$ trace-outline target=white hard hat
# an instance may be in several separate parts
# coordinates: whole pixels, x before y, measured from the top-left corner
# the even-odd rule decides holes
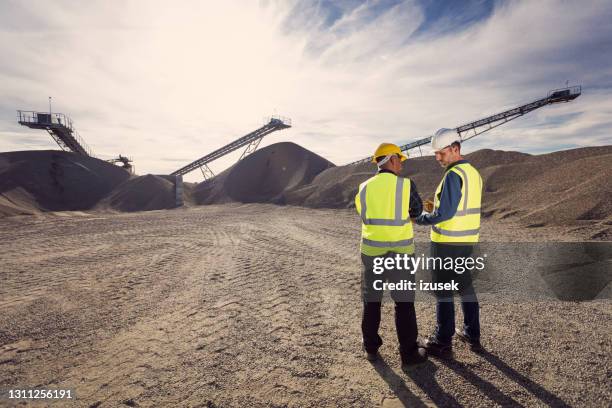
[[[431,142],[434,151],[438,151],[441,150],[455,142],[461,142],[461,138],[455,129],[441,128],[436,132],[432,138]]]

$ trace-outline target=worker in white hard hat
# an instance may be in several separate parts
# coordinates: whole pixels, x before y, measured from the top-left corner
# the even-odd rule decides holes
[[[432,145],[436,159],[445,170],[444,175],[436,190],[433,203],[428,200],[425,204],[426,212],[415,219],[417,224],[431,226],[431,257],[450,258],[469,258],[473,252],[473,248],[479,239],[481,198],[483,182],[479,173],[461,154],[461,138],[455,129],[443,129],[437,131],[432,138]],[[462,329],[455,332],[455,317],[453,295],[452,291],[435,291],[437,301],[436,312],[437,325],[434,334],[421,344],[430,354],[442,357],[452,357],[452,338],[454,334],[474,351],[481,351],[480,338],[479,305],[472,285],[470,271],[448,268],[433,269],[432,278],[434,282],[447,282],[454,279],[462,283],[459,289],[464,320]]]
[[[414,239],[411,219],[422,213],[422,203],[413,181],[400,175],[403,162],[408,158],[398,146],[390,143],[383,143],[376,150],[372,158],[378,169],[374,176],[360,184],[355,200],[356,209],[362,220],[361,255],[363,266],[361,285],[363,305],[362,326],[363,346],[367,360],[374,361],[378,359],[378,350],[383,342],[378,333],[381,317],[381,303],[385,288],[383,284],[394,284],[387,287],[395,304],[395,321],[402,367],[406,368],[423,363],[427,360],[425,349],[418,346],[417,338],[418,334],[414,301],[414,287],[397,285],[398,283],[414,282],[414,271],[410,270],[408,258],[414,255]],[[399,265],[397,258],[406,258],[406,263]]]

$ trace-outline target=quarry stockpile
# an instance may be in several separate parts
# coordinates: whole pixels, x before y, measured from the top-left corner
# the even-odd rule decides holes
[[[334,167],[324,171],[317,175],[311,184],[291,190],[286,193],[287,203],[319,208],[345,208],[354,206],[354,200],[359,184],[371,177],[376,171],[376,166],[368,162],[359,164]],[[433,157],[411,157],[404,165],[402,175],[411,178],[415,182],[419,193],[423,199],[431,198],[443,174],[443,170]],[[500,164],[514,163],[530,156],[524,153],[495,151],[487,149],[478,151],[466,156],[476,167],[489,166],[490,161]]]
[[[517,152],[509,152],[486,149],[477,151],[465,156],[481,173],[485,183],[483,205],[484,217],[505,218],[511,217],[525,222],[534,227],[550,224],[570,224],[586,220],[604,220],[612,218],[612,185],[609,181],[612,177],[612,146],[601,146],[575,149],[534,156]],[[318,208],[345,208],[354,206],[354,197],[360,183],[368,179],[377,170],[371,162],[355,165],[341,166],[328,169],[317,175],[310,184],[292,189],[285,193],[285,203]],[[422,199],[431,197],[444,171],[432,157],[410,158],[404,165],[403,175],[414,180]]]
[[[169,176],[160,176],[148,174],[146,175],[133,177],[119,185],[106,197],[98,204],[97,208],[102,210],[109,209],[126,212],[145,211],[175,208],[175,187],[173,177]]]
[[[502,165],[492,164],[483,169],[482,174],[485,179],[485,214],[502,217],[517,217],[535,227],[550,224],[562,225],[583,221],[612,219],[612,184],[610,180],[612,176],[612,146],[605,146],[562,151],[536,156],[530,156],[521,163]]]
[[[45,211],[67,211],[91,209],[114,188],[129,178],[129,173],[113,164],[95,158],[62,151],[19,151],[0,153],[0,216],[27,214],[33,214]]]
[[[296,144],[288,142],[283,142],[271,145],[256,151],[207,182],[201,183],[194,189],[193,194],[194,201],[198,204],[209,204],[231,202],[238,202],[251,203],[258,202],[284,204],[286,192],[309,183],[313,180],[315,176],[324,170],[335,166],[330,162]]]
[[[483,216],[498,219],[510,218],[534,227],[549,225],[571,225],[594,221],[609,225],[612,221],[612,165],[612,145],[574,149],[539,155],[483,149],[464,156],[481,172],[484,182]],[[174,208],[176,203],[174,178],[170,176],[131,176],[123,169],[101,160],[61,151],[27,151],[0,153],[0,216],[31,214],[46,211],[98,210],[133,211],[157,210]],[[184,183],[184,199],[186,204],[215,204],[231,202],[288,204],[316,208],[353,208],[358,185],[373,175],[377,167],[370,163],[337,167],[325,159],[293,143],[284,142],[268,146],[253,153],[210,180],[198,184]],[[411,158],[405,163],[403,175],[414,180],[422,199],[431,199],[444,171],[432,156]]]

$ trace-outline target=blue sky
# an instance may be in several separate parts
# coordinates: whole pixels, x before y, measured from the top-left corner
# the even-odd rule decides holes
[[[46,133],[21,127],[16,122],[16,109],[47,110],[47,96],[53,96],[55,111],[70,114],[81,135],[99,158],[109,158],[121,154],[133,156],[138,173],[167,173],[259,127],[270,114],[292,117],[294,128],[266,136],[261,146],[291,140],[341,165],[365,156],[381,141],[404,143],[429,135],[441,127],[454,127],[541,97],[569,81],[583,86],[583,96],[571,103],[545,107],[465,143],[466,151],[488,148],[539,153],[568,148],[612,144],[612,3],[604,1],[573,2],[563,1],[291,1],[280,0],[205,2],[201,1],[0,1],[0,151],[57,148]],[[240,151],[211,165],[218,172],[240,156]]]

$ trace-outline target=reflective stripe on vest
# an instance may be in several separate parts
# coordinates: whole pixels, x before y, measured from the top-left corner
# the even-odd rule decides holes
[[[437,227],[433,224],[432,229],[432,230],[439,234],[444,235],[456,237],[460,237],[473,235],[479,233],[480,228],[469,230],[454,231],[442,229]]]
[[[462,180],[465,188],[464,189],[465,193],[463,207],[461,210],[458,209],[454,216],[463,216],[473,214],[479,214],[481,209],[480,206],[476,208],[472,208],[468,209],[467,206],[468,206],[470,189],[469,188],[469,180],[467,175],[464,169],[463,169],[458,165],[453,167],[463,175]]]
[[[478,238],[480,227],[480,220],[482,185],[482,180],[477,170],[468,163],[461,163],[452,167],[449,171],[453,171],[462,178],[462,195],[456,213],[451,219],[432,226],[431,231],[431,240],[435,242],[440,242],[471,243],[478,242]],[[435,208],[439,207],[439,197],[444,185],[445,176],[437,188],[435,196]]]
[[[355,204],[362,221],[362,253],[367,255],[378,256],[390,251],[408,253],[414,253],[412,225],[409,216],[409,206],[410,184],[409,180],[390,173],[379,173],[360,185],[359,191],[355,198]]]
[[[364,238],[362,238],[362,242],[367,245],[374,246],[372,247],[386,248],[404,246],[408,246],[413,244],[413,239],[402,240],[398,241],[385,241],[387,242],[374,241]]]

